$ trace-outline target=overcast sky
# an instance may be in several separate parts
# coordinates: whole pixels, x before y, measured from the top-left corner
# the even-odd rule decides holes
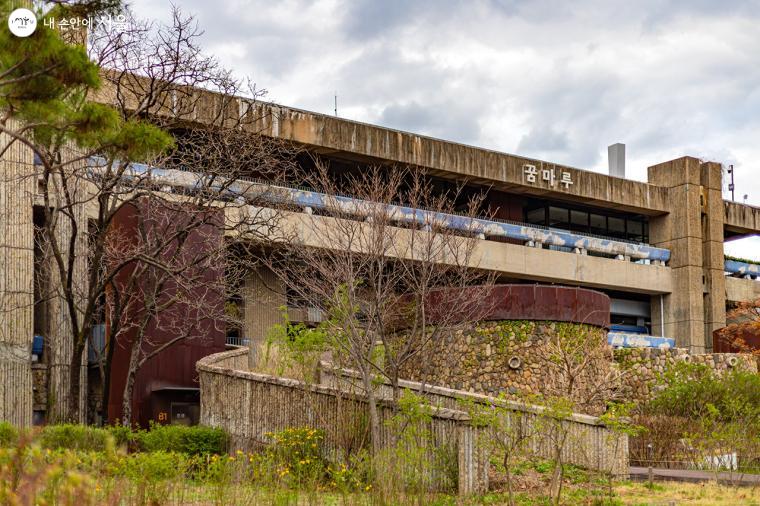
[[[401,0],[176,0],[184,12],[194,14],[204,31],[203,46],[242,77],[249,76],[269,92],[267,99],[286,105],[332,114],[337,91],[339,116],[600,172],[607,172],[606,147],[613,142],[627,144],[627,174],[631,179],[646,180],[646,166],[687,154],[736,166],[736,198],[760,207],[760,1],[721,0],[557,1],[495,0],[491,1]],[[137,16],[165,20],[170,12],[167,0],[130,0]],[[728,253],[760,258],[760,237],[726,247]]]

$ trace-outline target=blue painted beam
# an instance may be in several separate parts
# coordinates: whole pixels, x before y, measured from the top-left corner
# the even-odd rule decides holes
[[[751,263],[726,259],[725,262],[725,272],[735,275],[748,276],[755,278],[760,278],[760,264]]]
[[[675,340],[671,338],[660,337],[654,336],[631,333],[615,332],[608,332],[608,344],[614,347],[633,348],[655,348],[666,349],[675,347]]]
[[[421,225],[435,225],[487,236],[508,238],[526,242],[531,241],[549,245],[576,248],[598,253],[628,256],[635,259],[646,259],[667,262],[670,257],[670,250],[646,245],[588,236],[558,229],[548,229],[522,224],[510,223],[452,215],[392,205],[385,207],[391,219],[403,222],[417,223]],[[362,215],[364,210],[368,215],[372,203],[339,196],[331,196],[309,191],[293,190],[292,201],[296,205],[321,209],[339,208],[341,212]]]
[[[473,218],[394,205],[386,205],[385,210],[390,218],[400,223],[412,223],[422,226],[438,226],[474,234],[482,234],[487,237],[499,237],[554,246],[573,248],[613,256],[620,255],[634,259],[644,259],[666,263],[670,257],[670,250],[639,243],[634,243],[579,234],[568,231],[521,224]],[[232,196],[254,195],[258,198],[268,199],[271,203],[285,203],[299,207],[325,210],[358,217],[366,217],[376,212],[376,203],[342,196],[331,196],[316,192],[241,180],[228,184],[220,180],[219,188],[227,185],[226,192]],[[141,178],[149,177],[157,182],[181,186],[189,189],[202,188],[210,184],[210,178],[206,175],[186,171],[162,169],[134,163],[125,171],[125,177]],[[99,166],[96,160],[90,163],[95,167]]]

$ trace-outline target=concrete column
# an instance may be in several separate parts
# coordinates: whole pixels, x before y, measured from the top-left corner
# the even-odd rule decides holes
[[[720,164],[713,162],[706,162],[701,165],[701,181],[703,188],[702,232],[703,248],[703,269],[705,280],[704,308],[705,314],[705,343],[706,351],[712,351],[712,332],[726,326],[726,295],[725,260],[723,243],[725,217],[722,194],[722,168]]]
[[[52,254],[44,254],[45,267],[47,272],[48,290],[46,297],[47,331],[45,337],[45,354],[48,367],[48,407],[47,420],[52,423],[65,420],[68,412],[69,394],[71,378],[71,361],[74,348],[72,327],[67,303],[61,290],[60,273]],[[81,315],[82,302],[87,276],[86,227],[86,220],[82,206],[75,210],[81,233],[77,235],[74,266],[75,296],[79,299],[76,303]],[[55,229],[56,239],[65,261],[68,257],[69,241],[72,233],[70,221],[65,216],[59,216]],[[85,349],[80,370],[79,418],[77,422],[84,423],[86,416],[85,410],[87,391],[87,354]]]
[[[34,246],[32,196],[36,182],[33,172],[33,156],[31,150],[16,141],[4,154],[0,162],[0,419],[21,426],[31,426],[33,399],[31,361],[31,345],[33,334],[33,309],[34,301],[33,278]],[[4,150],[10,142],[10,137],[0,134],[0,150]],[[15,128],[11,122],[8,127]]]
[[[254,367],[257,361],[257,356],[271,329],[275,324],[282,323],[282,309],[287,303],[284,285],[271,270],[261,266],[257,271],[253,271],[246,277],[242,295],[244,303],[244,323],[243,327],[244,337],[250,340],[249,366]]]
[[[665,336],[675,338],[677,346],[689,348],[692,352],[703,353],[711,347],[711,331],[725,325],[725,282],[723,278],[723,258],[722,254],[723,224],[722,201],[720,190],[720,164],[702,162],[693,157],[684,157],[648,168],[649,183],[670,188],[671,213],[650,219],[650,241],[653,245],[671,249],[670,265],[674,282],[673,293],[664,296],[662,307],[659,297],[652,297],[652,317],[653,329],[658,333],[664,318]]]

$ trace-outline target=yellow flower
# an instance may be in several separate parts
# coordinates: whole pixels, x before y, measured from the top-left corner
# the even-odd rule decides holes
[[[365,491],[369,491],[372,487],[372,486],[373,485],[369,484],[365,487]]]

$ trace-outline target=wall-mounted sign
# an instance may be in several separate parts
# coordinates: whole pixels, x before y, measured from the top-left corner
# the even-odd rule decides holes
[[[562,170],[558,170],[555,168],[543,168],[539,170],[535,165],[525,164],[523,167],[523,173],[525,182],[532,184],[536,184],[539,180],[546,183],[551,187],[555,187],[558,184],[564,186],[564,190],[568,190],[574,183],[571,172]]]

